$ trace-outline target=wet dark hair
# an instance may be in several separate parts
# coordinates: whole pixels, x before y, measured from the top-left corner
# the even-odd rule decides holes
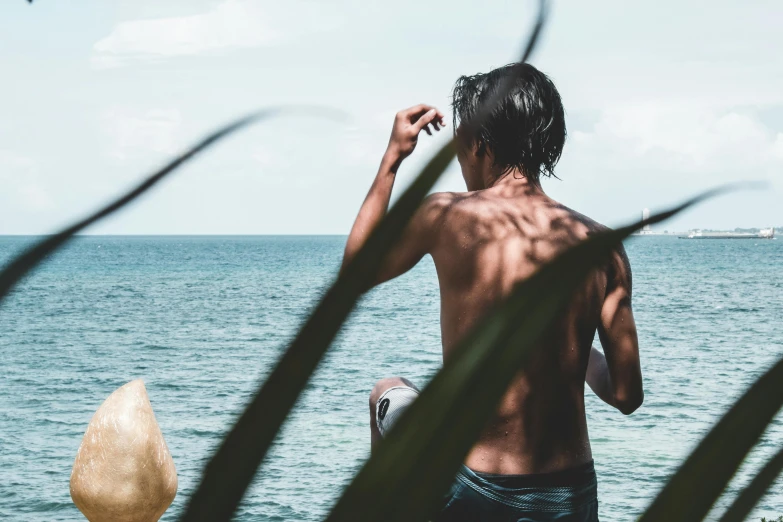
[[[553,176],[555,167],[561,155],[566,136],[566,131],[562,101],[556,87],[548,77],[529,64],[511,64],[486,73],[460,77],[455,84],[453,96],[454,129],[463,144],[478,145],[480,154],[487,148],[494,154],[494,165],[501,167],[503,173],[517,168],[530,180],[538,183],[541,176]],[[506,96],[496,102],[493,109],[478,126],[472,122],[480,105],[495,94],[499,88],[507,88],[510,82],[511,88]],[[458,122],[462,124],[458,132]]]

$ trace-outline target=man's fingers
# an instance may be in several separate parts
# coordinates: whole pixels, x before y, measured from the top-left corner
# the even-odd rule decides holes
[[[418,134],[424,128],[430,136],[432,134],[426,126],[435,121],[438,117],[437,110],[433,108],[428,111],[414,122],[412,125]]]
[[[435,107],[427,104],[420,104],[404,110],[398,113],[404,115],[412,122],[416,120],[424,114],[432,110],[436,111],[437,119],[441,126],[445,126],[445,115]]]
[[[436,109],[438,118],[437,117],[438,122],[441,127],[445,127],[446,126],[445,119],[445,115],[440,111]]]
[[[419,104],[403,111],[402,112],[411,120],[415,120],[423,114],[424,114],[431,110],[436,110],[435,108],[429,105],[425,104]]]
[[[432,136],[432,132],[430,131],[429,127],[426,126],[422,129],[430,136]]]

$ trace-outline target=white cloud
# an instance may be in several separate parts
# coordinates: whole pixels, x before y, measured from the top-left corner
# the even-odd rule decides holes
[[[341,135],[338,144],[339,158],[345,165],[351,167],[358,166],[371,170],[377,168],[384,150],[385,143],[384,138],[385,133],[373,132],[366,129],[350,129]]]
[[[783,132],[778,132],[775,140],[774,149],[775,156],[783,162]]]
[[[123,160],[135,155],[153,153],[170,154],[178,150],[180,143],[179,135],[182,119],[180,112],[175,109],[151,109],[141,110],[125,107],[113,107],[104,112],[101,119],[102,126],[105,133],[110,139],[109,154],[116,159]]]
[[[216,51],[232,48],[254,47],[275,42],[281,38],[281,34],[267,25],[257,7],[251,1],[235,0],[225,0],[207,12],[188,16],[126,21],[117,25],[110,35],[97,42],[94,46],[93,64],[99,67],[122,64],[122,58],[144,55],[164,57],[196,55],[211,51]]]
[[[769,226],[780,221],[780,213],[772,201],[783,185],[783,157],[779,133],[766,125],[751,111],[735,107],[712,108],[661,100],[649,100],[645,103],[619,103],[600,112],[595,124],[570,133],[557,173],[564,182],[553,181],[544,185],[552,196],[601,222],[613,225],[629,222],[644,207],[660,209],[709,188],[728,183],[744,181],[767,181],[769,186],[759,191],[744,192],[705,203],[675,219],[662,228],[681,230],[702,227],[714,228],[744,226]]]
[[[9,196],[14,199],[16,204],[28,210],[39,211],[48,210],[54,207],[54,201],[46,187],[42,182],[38,174],[38,165],[33,159],[16,154],[10,151],[0,149],[0,182],[4,187],[4,195]]]
[[[644,162],[645,166],[676,172],[703,173],[730,172],[732,176],[755,179],[773,176],[783,164],[783,135],[767,127],[751,114],[733,109],[713,109],[673,103],[648,103],[616,106],[604,110],[599,120],[589,132],[573,132],[570,142],[577,155],[589,157],[591,161],[616,168],[623,168]]]
[[[320,29],[332,29],[335,25],[334,18],[324,13],[316,3],[306,2],[289,2],[272,10],[262,10],[258,2],[250,0],[223,0],[213,8],[203,13],[188,16],[133,20],[119,23],[109,35],[95,43],[91,60],[95,68],[118,67],[133,59],[154,60],[219,52],[231,49],[250,48],[279,43],[294,36]]]

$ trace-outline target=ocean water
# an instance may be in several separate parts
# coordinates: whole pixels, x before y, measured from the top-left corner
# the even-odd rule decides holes
[[[69,477],[76,452],[91,415],[113,390],[134,378],[142,378],[178,470],[180,491],[163,520],[175,520],[210,454],[332,278],[341,258],[344,237],[81,237],[46,262],[0,306],[0,478],[0,519],[27,521],[84,520],[69,498]],[[598,476],[601,520],[610,521],[634,520],[694,445],[747,386],[783,354],[783,241],[685,241],[667,237],[638,237],[626,243],[634,274],[634,303],[639,332],[646,393],[645,405],[628,418],[606,406],[586,390],[589,429]],[[302,396],[235,518],[248,521],[320,521],[369,452],[367,393],[379,377],[403,375],[422,385],[435,373],[440,363],[437,280],[431,260],[427,257],[409,274],[374,291],[362,301]],[[734,494],[783,443],[783,418],[778,416],[731,485]],[[783,482],[776,483],[750,519],[783,515]],[[1,237],[0,265],[32,239],[24,237]]]

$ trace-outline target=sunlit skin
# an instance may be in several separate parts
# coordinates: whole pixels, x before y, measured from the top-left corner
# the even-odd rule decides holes
[[[584,407],[584,385],[585,381],[601,399],[628,415],[642,404],[643,395],[636,329],[631,304],[631,271],[626,254],[620,246],[606,266],[594,271],[575,295],[572,302],[543,340],[526,370],[521,370],[503,397],[495,415],[466,458],[465,464],[476,471],[504,474],[542,473],[566,469],[592,460]],[[431,255],[436,266],[441,296],[441,329],[444,360],[448,359],[456,343],[487,311],[508,296],[516,282],[525,279],[560,252],[605,227],[549,198],[538,183],[531,182],[518,170],[503,172],[493,165],[492,151],[458,141],[458,158],[468,191],[432,194],[422,203],[379,274],[376,285],[396,277],[411,269],[426,253]],[[397,113],[390,140],[377,175],[357,217],[346,244],[343,267],[348,264],[387,211],[396,173],[402,161],[414,151],[421,131],[431,134],[445,127],[444,114],[429,105],[420,105]],[[402,382],[400,377],[380,380],[370,397],[372,442],[376,443],[380,438],[375,425],[374,401],[386,388]],[[597,329],[604,353],[591,346]]]

